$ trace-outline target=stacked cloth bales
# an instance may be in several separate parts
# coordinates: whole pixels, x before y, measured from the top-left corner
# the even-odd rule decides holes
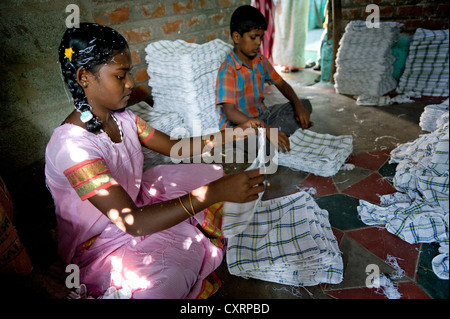
[[[262,202],[263,191],[256,201],[242,204],[225,202],[222,228],[224,236],[228,238],[227,255],[227,265],[231,274],[247,278],[251,278],[295,286],[311,286],[323,283],[338,284],[343,280],[343,261],[336,239],[331,229],[327,211],[320,208],[309,194],[305,192],[298,192],[294,194]],[[260,135],[258,157],[249,169],[259,167],[264,170],[264,163],[265,137]]]
[[[430,30],[419,28],[415,33],[410,44],[408,56],[406,62],[405,69],[399,81],[397,91],[402,93],[405,92],[413,92],[427,96],[440,96],[445,97],[449,95],[449,30]]]
[[[431,243],[435,242],[440,244],[439,253],[432,261],[432,269],[440,279],[449,279],[449,131],[448,112],[436,121],[440,123],[437,129],[430,133],[422,135],[413,142],[400,145],[391,152],[390,163],[398,163],[393,181],[398,193],[382,196],[380,201],[381,205],[377,205],[361,200],[358,212],[363,222],[369,225],[385,225],[386,229],[409,243]]]
[[[215,88],[218,69],[233,47],[219,39],[203,44],[188,43],[182,40],[171,41],[163,40],[151,43],[146,48],[146,61],[148,65],[149,85],[152,89],[154,104],[149,123],[153,126],[158,127],[168,134],[175,128],[180,127],[187,129],[190,135],[200,135],[199,128],[203,131],[207,129],[214,131],[219,131],[219,113],[215,104]]]
[[[394,22],[381,22],[378,28],[368,28],[365,21],[356,20],[347,24],[344,34],[340,41],[340,46],[337,53],[336,62],[336,72],[334,76],[336,91],[341,94],[370,96],[374,97],[381,96],[395,89],[397,85],[397,81],[393,78],[395,57],[392,52],[392,48],[398,40],[402,24]]]

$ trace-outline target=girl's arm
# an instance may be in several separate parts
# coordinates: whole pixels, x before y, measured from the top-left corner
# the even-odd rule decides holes
[[[215,146],[219,146],[231,141],[243,139],[256,134],[256,127],[264,127],[264,123],[257,119],[250,119],[245,122],[232,129],[226,129],[210,135],[179,139],[172,139],[166,134],[157,130],[156,130],[151,138],[144,142],[144,146],[155,151],[167,156],[171,156],[177,158],[190,157],[198,155],[210,150]],[[181,154],[182,150],[189,150],[188,154]]]
[[[125,190],[119,185],[115,185],[111,186],[104,191],[87,199],[111,220],[120,229],[134,236],[140,236],[158,232],[171,227],[190,217],[193,212],[192,207],[194,208],[194,213],[200,212],[213,204],[221,201],[240,202],[246,202],[256,200],[259,193],[264,190],[264,176],[260,174],[259,169],[242,172],[225,176],[204,186],[200,187],[185,195],[178,198],[138,208],[134,203]]]

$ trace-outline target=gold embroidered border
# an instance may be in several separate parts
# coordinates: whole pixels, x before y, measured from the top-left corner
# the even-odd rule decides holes
[[[136,122],[137,130],[138,135],[140,143],[144,143],[145,142],[152,137],[152,136],[154,132],[154,128],[153,128],[146,122],[139,117],[137,115],[135,121]]]

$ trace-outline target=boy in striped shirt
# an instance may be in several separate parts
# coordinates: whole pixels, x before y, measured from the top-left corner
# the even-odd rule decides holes
[[[220,128],[232,127],[253,118],[261,119],[265,124],[266,131],[270,140],[269,132],[271,127],[278,128],[278,146],[283,151],[289,151],[289,143],[288,136],[300,127],[304,129],[311,127],[314,123],[309,120],[312,109],[309,100],[300,100],[290,85],[282,79],[265,56],[258,52],[267,26],[267,21],[259,10],[249,5],[244,5],[235,10],[231,18],[230,27],[231,36],[235,47],[226,58],[219,69],[216,84],[216,103],[220,110]],[[290,102],[283,104],[278,104],[266,109],[263,92],[265,82],[275,85],[278,89]]]

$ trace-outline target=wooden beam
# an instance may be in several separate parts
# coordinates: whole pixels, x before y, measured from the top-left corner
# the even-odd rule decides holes
[[[342,30],[342,13],[341,0],[332,0],[332,16],[333,36],[332,61],[331,72],[329,82],[334,83],[334,75],[336,71],[336,58],[339,45],[339,42],[341,38]]]

